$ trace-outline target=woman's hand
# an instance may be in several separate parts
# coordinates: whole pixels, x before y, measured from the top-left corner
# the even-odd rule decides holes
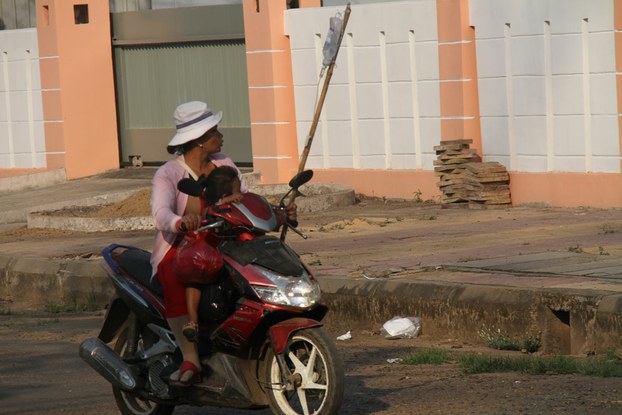
[[[200,215],[195,213],[191,213],[183,216],[181,218],[177,223],[176,227],[178,232],[186,232],[196,230],[200,224],[202,219]]]
[[[291,203],[286,206],[285,207],[285,211],[289,222],[297,222],[297,206],[295,203]]]

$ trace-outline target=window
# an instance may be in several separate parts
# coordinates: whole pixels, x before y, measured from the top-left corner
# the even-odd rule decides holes
[[[88,5],[84,4],[76,4],[78,5],[74,5],[74,20],[75,24],[88,24],[89,22],[88,9]]]

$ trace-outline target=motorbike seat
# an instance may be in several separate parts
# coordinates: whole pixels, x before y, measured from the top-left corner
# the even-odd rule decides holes
[[[154,293],[161,297],[163,296],[163,291],[158,278],[155,275],[152,280],[152,267],[150,261],[150,253],[140,249],[127,249],[117,257],[117,263],[121,268],[145,286],[150,288]]]

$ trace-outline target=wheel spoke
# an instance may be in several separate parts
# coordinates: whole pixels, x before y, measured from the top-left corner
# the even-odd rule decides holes
[[[289,356],[290,359],[294,365],[295,368],[294,373],[300,374],[302,378],[302,383],[299,389],[307,389],[326,390],[328,385],[321,384],[314,382],[313,377],[315,370],[315,362],[318,354],[317,349],[313,347],[310,354],[307,364],[305,365],[294,353],[290,351]]]
[[[298,388],[297,393],[303,412],[304,415],[309,415],[310,413],[309,412],[306,395],[304,388]]]

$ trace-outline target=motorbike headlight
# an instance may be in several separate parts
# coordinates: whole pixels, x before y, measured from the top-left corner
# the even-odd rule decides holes
[[[321,295],[319,284],[306,273],[299,277],[282,276],[264,268],[256,267],[257,271],[274,283],[274,286],[267,286],[253,285],[252,287],[260,298],[267,303],[302,308],[308,308],[318,303]]]

